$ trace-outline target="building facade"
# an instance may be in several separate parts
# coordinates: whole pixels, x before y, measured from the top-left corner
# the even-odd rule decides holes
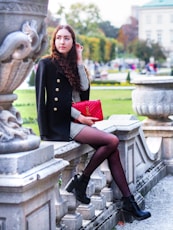
[[[139,22],[139,30],[138,35],[139,39],[141,39],[159,43],[164,49],[166,54],[167,55],[169,64],[173,65],[173,0],[152,0],[140,7],[139,10],[138,18]]]

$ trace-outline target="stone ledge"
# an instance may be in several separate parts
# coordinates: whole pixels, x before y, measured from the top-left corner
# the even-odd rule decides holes
[[[42,144],[39,148],[31,151],[21,152],[9,154],[0,154],[0,174],[10,174],[10,175],[14,174],[14,175],[23,173],[35,167],[48,161],[53,159],[54,157],[53,150],[53,146],[47,145]],[[39,156],[42,155],[42,157]],[[8,165],[7,163],[8,161]]]
[[[106,132],[113,133],[117,133],[122,137],[121,133],[128,132],[132,130],[140,128],[141,122],[135,119],[134,120],[134,116],[128,115],[112,115],[109,120],[105,120],[101,121],[95,123],[94,127],[95,127]],[[69,160],[73,157],[72,156],[75,151],[81,151],[79,152],[86,151],[92,151],[92,147],[88,146],[90,145],[77,143],[76,141],[65,142],[61,141],[43,141],[41,142],[45,144],[43,145],[52,145],[54,149],[54,154],[55,158],[62,158],[65,160]]]

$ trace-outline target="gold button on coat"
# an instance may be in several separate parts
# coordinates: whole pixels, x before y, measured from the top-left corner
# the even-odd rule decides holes
[[[58,97],[56,97],[55,96],[54,101],[58,101]]]
[[[54,107],[53,110],[56,111],[57,111],[57,107]]]
[[[57,79],[57,83],[60,83],[60,79]]]
[[[58,92],[59,90],[59,88],[57,88],[54,90]]]

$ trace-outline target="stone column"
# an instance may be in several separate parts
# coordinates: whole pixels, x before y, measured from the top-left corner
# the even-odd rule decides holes
[[[12,154],[0,155],[0,229],[30,230],[40,229],[43,230],[56,230],[56,210],[55,206],[56,198],[56,187],[58,176],[68,163],[67,161],[60,159],[54,159],[54,151],[52,146],[43,146],[41,145],[39,149],[31,151],[23,152]]]
[[[136,85],[136,89],[132,93],[132,98],[133,108],[136,113],[143,116],[147,117],[142,124],[142,128],[145,134],[146,139],[149,148],[151,152],[158,151],[160,148],[161,152],[160,155],[162,160],[166,163],[168,172],[173,172],[173,155],[172,151],[173,143],[173,121],[170,116],[173,115],[173,78],[168,76],[156,76],[154,77],[139,77],[131,81]]]

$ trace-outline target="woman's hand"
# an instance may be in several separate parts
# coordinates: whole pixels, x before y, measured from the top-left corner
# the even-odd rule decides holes
[[[94,121],[98,121],[98,118],[94,117],[85,116],[81,114],[80,114],[78,118],[77,119],[80,123],[90,126],[91,126],[96,122]]]
[[[78,43],[76,43],[76,47],[77,57],[77,63],[80,64],[78,65],[83,64],[82,54],[83,50],[83,46],[82,46]]]

